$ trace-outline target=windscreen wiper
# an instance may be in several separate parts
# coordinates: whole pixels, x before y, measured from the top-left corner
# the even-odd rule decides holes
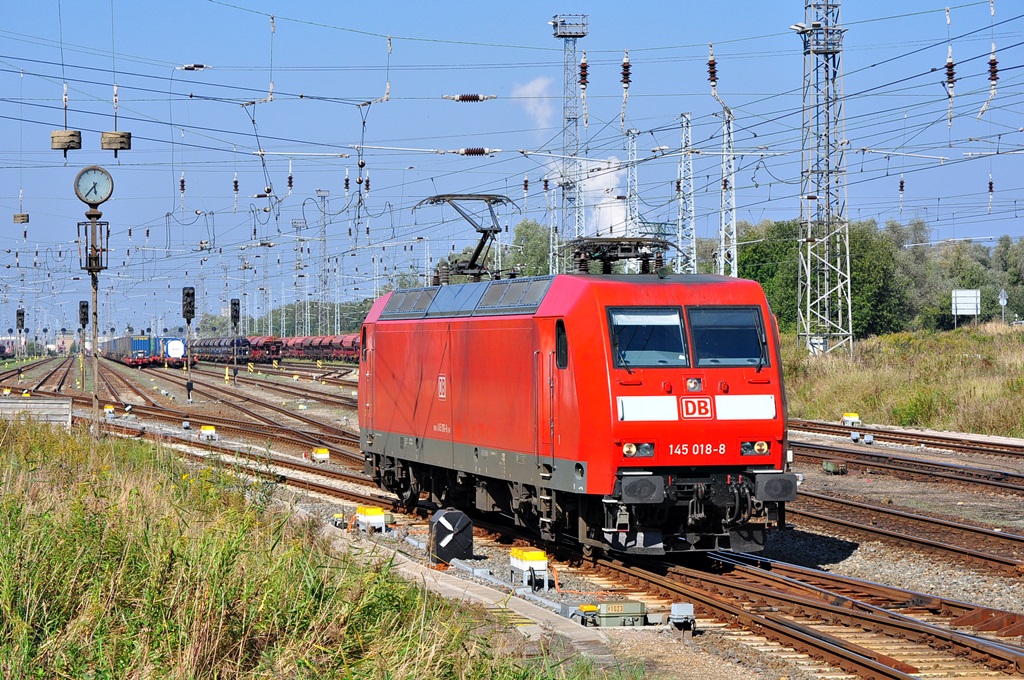
[[[623,366],[631,376],[633,372],[630,367],[626,357],[625,351],[620,348],[619,342],[617,334],[613,334],[613,349],[620,360]]]
[[[760,373],[767,360],[767,343],[764,331],[758,330],[757,335],[759,346],[759,356],[755,373]]]

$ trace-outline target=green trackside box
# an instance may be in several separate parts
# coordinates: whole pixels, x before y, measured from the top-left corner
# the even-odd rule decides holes
[[[646,621],[646,607],[643,602],[627,600],[602,602],[597,605],[598,609],[596,618],[599,627],[644,626]]]
[[[846,461],[840,460],[831,460],[827,459],[822,461],[822,468],[827,474],[836,475],[843,475],[847,473],[847,465]]]

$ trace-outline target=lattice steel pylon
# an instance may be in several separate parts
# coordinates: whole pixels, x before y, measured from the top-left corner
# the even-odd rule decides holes
[[[328,318],[330,286],[329,251],[328,252],[327,222],[328,200],[330,196],[330,190],[317,189],[315,193],[320,200],[320,228],[319,239],[320,255],[318,289],[318,317],[317,324],[318,334],[323,335],[328,334]]]
[[[639,198],[637,171],[637,138],[640,132],[634,128],[626,129],[627,145],[627,192],[626,196],[627,206],[627,214],[624,235],[628,237],[636,237],[640,235]]]
[[[691,113],[683,113],[681,125],[681,150],[676,185],[678,209],[677,214],[677,244],[676,273],[697,274],[697,268],[692,151]]]
[[[588,15],[555,15],[550,23],[554,37],[562,39],[564,46],[564,70],[562,171],[559,184],[562,190],[563,227],[576,238],[585,237],[584,208],[582,189],[582,168],[579,158],[579,118],[576,41],[588,34]]]
[[[840,25],[840,0],[805,0],[805,20],[791,27],[802,39],[804,56],[801,211],[802,237],[798,286],[798,334],[812,354],[828,353],[841,349],[852,355],[851,290],[848,223],[846,215],[845,151],[841,55],[844,30]]]

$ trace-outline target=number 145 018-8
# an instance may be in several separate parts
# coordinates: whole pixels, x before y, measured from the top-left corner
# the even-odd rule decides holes
[[[706,443],[698,443],[694,444],[669,444],[669,451],[670,455],[712,455],[716,453],[722,455],[726,454],[726,445],[723,443],[718,444]]]

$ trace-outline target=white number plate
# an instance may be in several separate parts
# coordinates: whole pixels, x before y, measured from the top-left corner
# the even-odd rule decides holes
[[[695,443],[691,444],[669,444],[669,451],[670,455],[715,455],[713,454],[724,455],[726,452],[726,445],[723,443],[713,444],[715,443]]]

